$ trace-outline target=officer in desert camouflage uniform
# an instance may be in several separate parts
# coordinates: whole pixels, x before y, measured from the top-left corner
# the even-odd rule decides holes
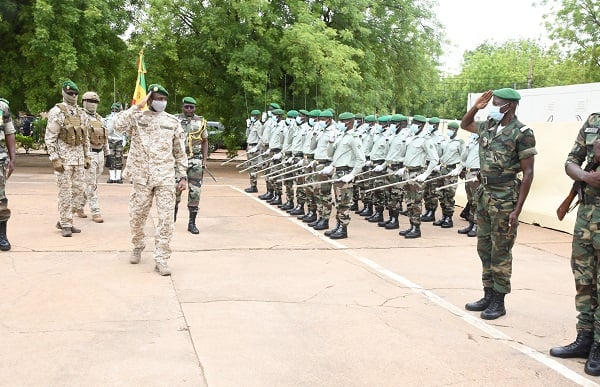
[[[496,319],[506,314],[504,302],[505,295],[511,291],[512,262],[512,248],[517,237],[518,219],[532,183],[534,174],[535,138],[532,130],[517,119],[515,112],[521,97],[516,90],[507,88],[484,92],[475,102],[472,108],[466,113],[461,122],[461,128],[473,133],[479,133],[479,146],[481,183],[476,193],[478,230],[477,239],[477,251],[482,264],[482,272],[481,276],[484,289],[484,298],[465,305],[466,310],[481,311],[480,318],[488,320]],[[487,121],[475,122],[475,116],[479,110],[485,108],[492,99]],[[522,180],[516,175],[523,172]]]
[[[63,102],[57,104],[48,112],[48,121],[45,134],[45,144],[57,178],[58,192],[58,209],[60,219],[55,226],[62,231],[62,237],[71,237],[73,233],[78,233],[82,231],[73,226],[73,212],[75,208],[74,200],[79,200],[84,194],[84,174],[83,170],[91,167],[91,160],[89,152],[89,138],[82,122],[82,111],[77,105],[79,90],[74,82],[68,80],[62,83]]]
[[[87,200],[92,216],[92,220],[97,223],[103,223],[103,219],[100,212],[97,188],[98,178],[102,175],[104,168],[104,156],[109,154],[108,134],[106,129],[103,124],[103,119],[96,111],[99,102],[99,98],[96,92],[88,91],[82,95],[83,114],[82,115],[84,128],[86,129],[90,143],[90,148],[91,166],[84,173],[84,182],[85,186],[83,199],[82,203],[76,204],[78,209],[83,210]]]
[[[183,100],[183,113],[176,116],[180,121],[186,135],[185,140],[186,151],[188,156],[187,180],[189,189],[188,194],[188,202],[187,204],[189,212],[188,231],[193,234],[200,234],[195,222],[198,211],[203,177],[203,169],[206,168],[206,160],[208,160],[208,134],[206,122],[202,116],[195,115],[196,103],[195,99],[191,97],[185,97]],[[178,208],[181,198],[181,190],[176,190],[176,201],[174,215],[174,220],[176,220]]]
[[[129,204],[129,214],[133,248],[129,263],[138,264],[145,246],[144,227],[154,199],[156,200],[158,223],[156,229],[154,254],[155,270],[161,275],[171,275],[167,262],[171,254],[170,242],[173,234],[174,224],[175,193],[176,189],[183,191],[187,188],[187,175],[188,161],[185,149],[185,133],[176,117],[165,112],[168,95],[167,90],[161,85],[153,84],[148,87],[148,95],[135,105],[118,115],[115,121],[115,130],[126,133],[131,140],[128,162],[124,171],[124,178],[133,180],[133,188]],[[142,110],[147,103],[149,110]],[[172,183],[178,180],[177,187]]]
[[[0,225],[0,251],[7,251],[11,249],[11,245],[7,238],[7,223],[10,217],[11,212],[7,205],[8,201],[6,194],[6,182],[9,178],[14,170],[15,164],[16,149],[15,144],[15,130],[9,108],[9,103],[5,98],[0,98],[0,129],[4,132],[5,146],[0,145]]]
[[[109,148],[109,152],[107,156],[106,165],[109,169],[109,178],[107,183],[115,183],[122,184],[123,182],[122,178],[123,158],[123,149],[126,144],[126,136],[121,133],[114,131],[113,125],[114,119],[118,113],[122,110],[121,103],[115,102],[111,107],[111,113],[105,118],[104,125],[107,129]]]

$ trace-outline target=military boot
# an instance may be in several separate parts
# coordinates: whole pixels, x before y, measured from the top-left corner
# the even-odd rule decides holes
[[[270,200],[273,196],[273,191],[271,190],[272,191],[267,191],[267,192],[263,194],[258,196],[259,199],[264,200]]]
[[[249,193],[254,193],[258,192],[257,186],[255,185],[253,185],[243,190],[246,192]]]
[[[468,234],[472,229],[474,227],[474,223],[470,221],[468,226],[464,228],[462,228],[456,231],[460,234]]]
[[[3,251],[8,251],[11,249],[11,245],[7,238],[7,221],[1,221],[0,224],[0,250]]]
[[[600,376],[600,343],[594,342],[590,350],[589,356],[584,368],[585,373],[594,376]]]
[[[377,206],[376,211],[371,217],[367,218],[367,221],[371,223],[376,223],[384,221],[383,208],[384,207],[378,207]]]
[[[446,218],[447,217],[443,215],[442,218],[439,219],[433,222],[432,225],[437,226],[441,226],[444,222]]]
[[[385,227],[388,223],[392,221],[393,217],[392,216],[392,209],[388,210],[389,218],[388,220],[384,220],[380,222],[378,222],[378,227]]]
[[[196,218],[198,211],[198,207],[188,207],[189,211],[188,231],[193,234],[199,234],[199,231],[195,224]]]
[[[494,290],[493,291],[489,306],[485,310],[481,312],[480,317],[486,320],[494,320],[506,314],[505,306],[504,303],[505,293],[501,293]],[[600,363],[599,363],[599,370],[600,372]],[[600,357],[599,358],[599,362],[600,362]]]
[[[420,225],[413,225],[410,231],[405,235],[403,236],[407,239],[411,239],[420,238],[421,236]]]
[[[435,221],[435,214],[433,210],[429,209],[427,209],[425,215],[424,213],[421,217],[421,221],[426,222],[431,222]]]
[[[133,249],[131,254],[130,257],[130,261],[129,259],[130,264],[137,264],[140,262],[141,258],[141,254],[143,250],[143,247],[137,247]]]
[[[295,207],[293,201],[289,200],[288,201],[280,206],[278,207],[282,210],[286,211]]]
[[[297,204],[297,206],[289,211],[288,211],[290,215],[302,215],[305,213],[304,210],[304,205],[302,204]]]
[[[363,211],[366,211],[367,207],[367,203],[363,203],[363,207],[362,209],[358,208],[356,211],[355,209],[355,213],[360,215]]]
[[[410,221],[410,227],[408,229],[400,231],[399,234],[400,236],[404,236],[409,233],[412,229],[412,221]]]
[[[308,215],[302,221],[305,223],[309,223],[309,224],[316,221],[317,219],[317,214],[316,212],[311,210]]]
[[[397,229],[399,228],[399,224],[398,220],[399,212],[398,210],[393,210],[392,212],[390,221],[385,225],[385,229]]]
[[[329,236],[330,239],[344,239],[348,237],[347,234],[347,226],[342,224],[335,232],[330,235]]]
[[[443,223],[441,224],[441,228],[452,228],[453,226],[453,224],[452,217],[448,216],[445,216],[444,219]]]
[[[169,268],[166,260],[162,260],[160,261],[156,261],[155,266],[155,271],[157,271],[159,275],[164,276],[170,276],[171,274],[170,268]]]
[[[465,309],[471,311],[483,311],[489,306],[491,299],[492,293],[493,291],[491,287],[485,287],[483,288],[484,292],[484,297],[474,302],[468,303],[465,305]]]
[[[354,201],[352,205],[349,208],[350,211],[355,211],[355,213],[358,209],[359,208],[358,203],[357,201]]]
[[[341,221],[338,220],[336,226],[332,229],[325,232],[324,231],[324,235],[329,237],[330,236],[338,230],[342,225]]]
[[[565,346],[559,347],[554,347],[550,349],[550,355],[555,357],[564,358],[588,358],[590,351],[592,345],[594,341],[594,331],[578,331],[577,336],[574,342]]]
[[[176,202],[174,209],[174,223],[176,222],[177,218],[179,203]]]
[[[302,221],[310,216],[312,216],[313,211],[309,209],[308,210],[306,213],[302,215],[297,217],[297,219],[301,220]]]
[[[328,219],[322,218],[321,219],[321,220],[314,225],[313,228],[315,230],[324,230],[329,228],[329,226]]]
[[[469,201],[466,206],[463,209],[460,214],[460,217],[468,221],[469,220],[470,206],[471,208]]]
[[[373,205],[372,203],[368,203],[364,206],[366,207],[359,213],[360,216],[367,217],[367,218],[373,215]]]
[[[477,235],[477,226],[476,223],[468,233],[467,232],[468,237],[476,237]]]
[[[278,205],[282,204],[282,202],[280,194],[276,194],[275,197],[268,201],[269,204],[274,205]]]
[[[323,218],[322,217],[318,217],[318,218],[311,222],[307,222],[307,224],[309,227],[313,227],[317,225],[317,224],[323,220]]]

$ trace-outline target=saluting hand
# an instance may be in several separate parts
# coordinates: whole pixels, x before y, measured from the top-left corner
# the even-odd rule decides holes
[[[475,105],[479,110],[484,109],[492,98],[493,96],[493,90],[489,90],[485,92],[476,100]]]

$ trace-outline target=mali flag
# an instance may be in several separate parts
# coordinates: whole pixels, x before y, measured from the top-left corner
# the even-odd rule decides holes
[[[137,61],[138,68],[138,72],[137,79],[132,101],[132,105],[136,104],[137,102],[142,100],[146,95],[146,86],[145,77],[146,69],[143,57],[143,48],[139,54],[138,63]]]

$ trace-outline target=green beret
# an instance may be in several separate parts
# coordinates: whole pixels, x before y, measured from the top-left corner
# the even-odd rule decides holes
[[[415,121],[425,123],[427,122],[427,120],[424,116],[420,115],[416,115],[414,116],[413,117],[413,121]]]
[[[440,119],[437,117],[431,117],[430,119],[429,117],[428,123],[435,124],[440,123]]]
[[[296,118],[298,115],[299,114],[297,110],[289,110],[287,113],[287,117]]]
[[[149,93],[151,92],[161,94],[168,97],[170,95],[169,94],[165,88],[159,84],[150,84],[152,85],[148,86],[147,92]]]
[[[0,101],[6,103],[4,104],[8,105],[10,104],[8,100],[4,98],[0,98]]]
[[[391,116],[391,120],[392,122],[396,122],[407,121],[407,117],[401,114],[395,114]]]
[[[67,80],[62,83],[62,88],[65,90],[74,90],[79,93],[79,89],[77,85],[72,81],[71,80]]]
[[[459,126],[458,122],[453,121],[453,122],[448,123],[448,128],[458,129],[459,127]]]
[[[345,113],[341,113],[338,118],[340,119],[338,120],[343,120],[354,119],[355,117],[355,115],[353,113],[349,112],[343,112]]]
[[[184,97],[182,102],[185,104],[185,103],[190,104],[196,105],[196,100],[194,98],[190,97]]]
[[[376,120],[376,119],[374,115],[368,115],[365,117],[365,121],[368,122],[375,122]]]
[[[254,109],[256,110],[252,110],[250,114],[253,115],[261,115],[261,111],[259,110],[258,110]]]
[[[390,121],[391,119],[391,115],[382,115],[384,116],[380,116],[378,119],[379,122],[383,122],[386,123]]]
[[[329,111],[335,115],[335,110],[332,108],[328,108],[325,110]]]
[[[309,114],[310,117],[319,117],[319,116],[321,112],[320,110],[316,109],[309,112]]]
[[[319,117],[333,118],[333,112],[330,110],[325,110],[321,112],[320,111]]]
[[[111,109],[121,109],[121,104],[118,102],[116,102],[111,105]]]
[[[272,112],[272,114],[277,115],[283,115],[284,113],[285,112],[281,109],[274,109]]]
[[[366,116],[362,113],[356,113],[355,116],[356,119],[364,119],[365,117]]]
[[[300,109],[299,112],[301,114],[307,116],[309,115],[309,112],[308,111],[304,109]]]
[[[506,100],[511,100],[518,101],[521,99],[521,95],[515,90],[511,88],[501,88],[503,89],[498,89],[493,91],[493,96]]]
[[[268,105],[274,109],[281,109],[280,105],[274,102],[272,102]]]

